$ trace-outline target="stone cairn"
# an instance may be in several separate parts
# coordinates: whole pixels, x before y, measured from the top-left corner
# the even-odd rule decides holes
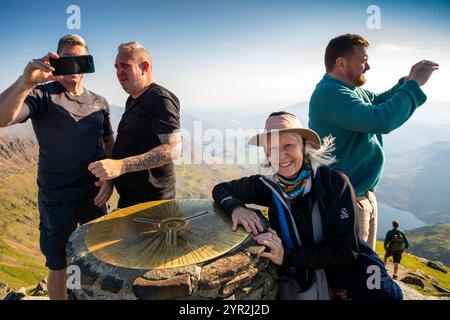
[[[70,289],[70,298],[75,299],[111,299],[130,300],[193,299],[197,300],[206,299],[248,300],[274,300],[277,293],[277,277],[275,267],[267,258],[259,258],[259,254],[263,252],[265,247],[259,245],[249,237],[238,247],[222,256],[196,265],[186,266],[180,268],[144,270],[123,268],[108,264],[92,255],[86,245],[85,240],[90,224],[86,224],[75,231],[72,235],[67,246],[67,255],[68,265],[78,266],[81,272],[81,289]]]

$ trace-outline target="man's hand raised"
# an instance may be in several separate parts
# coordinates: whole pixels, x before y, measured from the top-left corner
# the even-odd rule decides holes
[[[59,58],[58,54],[50,51],[47,55],[39,59],[34,59],[30,60],[25,69],[23,73],[22,78],[23,83],[30,87],[34,87],[38,84],[47,82],[53,80],[60,80],[64,77],[60,76],[55,76],[51,73],[55,70],[50,64],[50,58]]]
[[[421,86],[425,84],[427,82],[431,75],[433,71],[438,70],[439,66],[438,64],[432,61],[427,60],[423,60],[419,62],[412,66],[410,73],[406,79],[407,80],[415,80]]]

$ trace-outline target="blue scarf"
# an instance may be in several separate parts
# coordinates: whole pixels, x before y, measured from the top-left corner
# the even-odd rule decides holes
[[[291,200],[292,200],[300,196],[303,196],[307,187],[310,182],[312,174],[312,170],[309,163],[305,162],[302,167],[296,178],[291,180],[283,177],[277,173],[275,176],[276,183],[279,188],[284,195]]]

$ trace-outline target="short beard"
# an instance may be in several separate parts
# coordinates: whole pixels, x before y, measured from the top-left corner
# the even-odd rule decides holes
[[[357,78],[355,82],[355,86],[358,87],[364,85],[366,83],[366,79],[363,73],[362,75]]]
[[[366,81],[365,76],[364,74],[361,74],[358,78],[354,79],[351,70],[348,70],[347,74],[347,78],[351,81],[351,83],[354,87],[358,87],[364,85]]]

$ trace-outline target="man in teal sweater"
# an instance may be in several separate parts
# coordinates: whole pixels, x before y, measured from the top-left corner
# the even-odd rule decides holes
[[[323,137],[331,135],[336,138],[336,144],[335,155],[338,161],[334,165],[347,173],[355,189],[358,199],[357,208],[358,212],[355,218],[355,231],[360,238],[366,241],[371,247],[375,249],[377,222],[377,206],[374,192],[381,177],[384,163],[383,140],[382,135],[390,132],[404,124],[412,115],[416,109],[426,101],[426,96],[420,87],[426,83],[434,70],[438,69],[438,65],[434,62],[423,60],[413,66],[409,75],[403,78],[391,89],[380,94],[376,94],[364,89],[360,88],[365,82],[365,72],[369,70],[367,50],[369,44],[367,40],[358,35],[346,34],[331,40],[326,48],[325,57],[326,73],[315,89],[310,100],[309,113],[309,127]]]

